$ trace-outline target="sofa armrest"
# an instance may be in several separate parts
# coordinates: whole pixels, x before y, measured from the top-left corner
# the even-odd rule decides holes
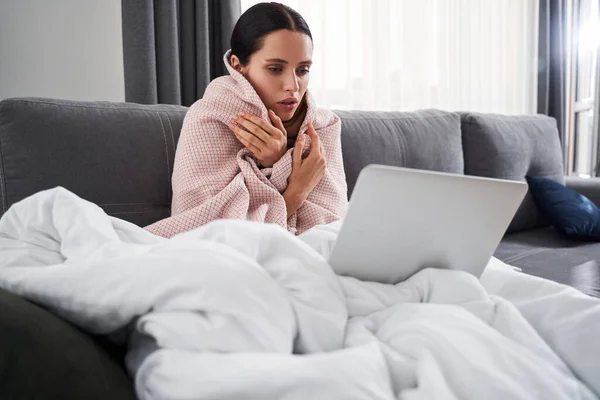
[[[132,400],[136,398],[133,383],[125,371],[122,360],[115,360],[91,337],[45,309],[9,292],[0,289],[0,399],[41,399]]]
[[[570,176],[566,176],[566,186],[585,196],[589,199],[596,205],[600,208],[600,178],[583,178]]]

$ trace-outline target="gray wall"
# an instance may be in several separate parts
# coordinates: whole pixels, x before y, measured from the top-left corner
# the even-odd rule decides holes
[[[121,18],[121,0],[0,0],[0,98],[31,96],[79,100],[124,101],[124,85]]]

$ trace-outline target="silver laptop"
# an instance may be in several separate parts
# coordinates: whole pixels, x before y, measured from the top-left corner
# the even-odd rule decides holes
[[[376,165],[371,165],[364,168],[360,173],[350,201],[348,212],[343,222],[329,260],[331,266],[338,274],[350,276],[363,280],[394,284],[404,280],[421,269],[431,267],[466,271],[479,278],[496,249],[527,191],[526,183],[520,182]]]

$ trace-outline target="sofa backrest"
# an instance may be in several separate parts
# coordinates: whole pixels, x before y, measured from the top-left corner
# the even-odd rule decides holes
[[[503,115],[472,113],[461,113],[463,147],[465,164],[465,174],[486,177],[523,181],[525,176],[543,176],[564,184],[565,180],[562,151],[555,119],[541,115]],[[549,225],[538,211],[531,197],[527,194],[508,228],[509,233]]]
[[[41,190],[62,186],[82,197],[99,205],[109,214],[143,226],[169,216],[171,199],[171,179],[175,151],[180,131],[187,108],[178,106],[99,102],[85,102],[32,98],[6,99],[0,102],[0,216],[16,202]],[[562,182],[562,159],[556,124],[552,118],[537,116],[502,116],[468,113],[459,114],[435,110],[409,112],[336,111],[342,120],[342,146],[349,196],[362,167],[372,163],[455,173],[523,180],[526,174],[548,176]],[[525,200],[508,231],[527,229],[545,224],[530,200]]]
[[[361,169],[372,163],[394,166],[454,173],[463,174],[463,155],[461,141],[460,119],[457,114],[436,110],[424,110],[411,112],[336,111],[342,121],[342,150],[349,195],[351,194]]]
[[[175,149],[186,108],[182,107],[161,105],[155,106],[101,102],[83,102],[42,99],[25,98],[0,101],[0,216],[14,203],[41,190],[62,186],[82,197],[99,205],[109,214],[143,226],[169,216],[171,199],[170,185]]]

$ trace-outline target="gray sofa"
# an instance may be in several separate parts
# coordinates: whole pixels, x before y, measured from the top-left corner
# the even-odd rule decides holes
[[[62,101],[50,99],[23,98],[0,101],[0,216],[15,202],[39,191],[60,185],[97,204],[109,214],[143,226],[170,215],[171,177],[176,146],[186,108],[175,106]],[[542,116],[509,116],[424,110],[416,112],[378,112],[336,111],[343,121],[342,138],[344,161],[350,195],[359,172],[366,165],[374,163],[481,176],[523,180],[526,175],[546,176],[564,183],[600,204],[600,183],[596,180],[565,178],[557,129],[553,119]],[[114,346],[102,339],[89,337],[39,307],[11,294],[0,291],[0,347],[9,351],[0,352],[0,398],[43,398],[134,399],[132,386],[122,367],[122,359],[125,349]],[[522,268],[524,272],[571,285],[590,295],[600,296],[600,243],[573,242],[562,237],[540,215],[528,195],[512,222],[495,255],[502,260]],[[69,384],[58,387],[65,378]],[[445,199],[439,199],[442,208]]]

